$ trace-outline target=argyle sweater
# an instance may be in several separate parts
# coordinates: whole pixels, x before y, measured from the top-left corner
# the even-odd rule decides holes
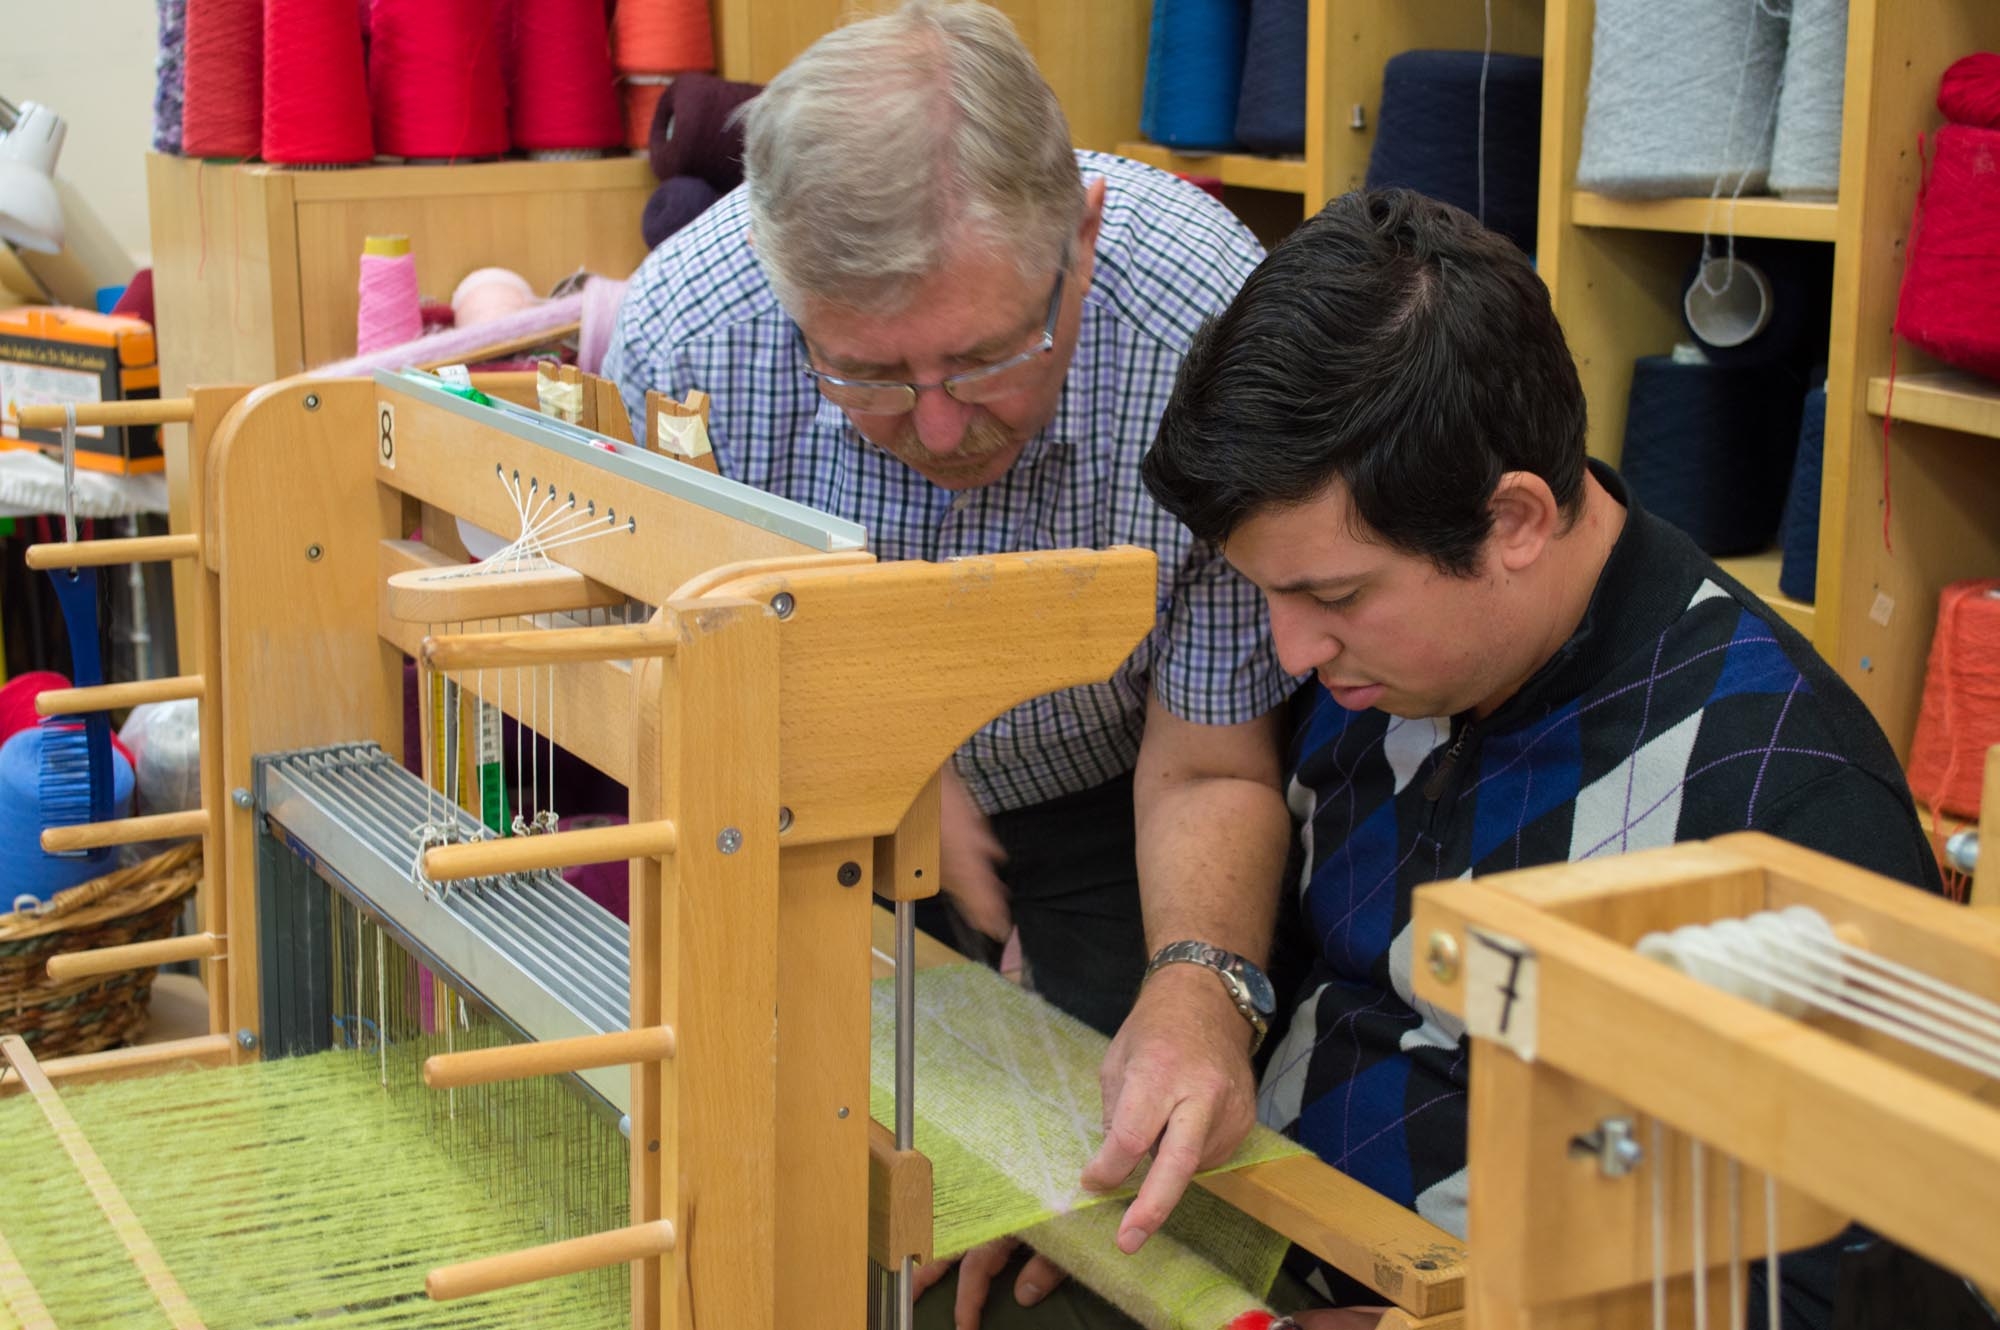
[[[1316,682],[1303,690],[1290,759],[1289,801],[1303,824],[1304,867],[1298,904],[1317,951],[1289,1032],[1270,1058],[1260,1095],[1260,1117],[1350,1175],[1462,1237],[1465,1231],[1468,1045],[1458,1020],[1412,997],[1411,892],[1425,883],[1626,852],[1749,829],[1766,832],[1935,891],[1939,877],[1893,752],[1864,706],[1804,640],[1672,527],[1635,506],[1615,473],[1595,462],[1592,471],[1629,513],[1578,631],[1517,694],[1486,718],[1406,719],[1341,709]]]

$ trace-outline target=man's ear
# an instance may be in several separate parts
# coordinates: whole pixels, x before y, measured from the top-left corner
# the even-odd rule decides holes
[[[1086,187],[1085,207],[1077,236],[1077,252],[1078,256],[1093,254],[1103,221],[1103,211],[1107,190],[1107,182],[1102,176],[1091,181]]]
[[[1547,481],[1531,472],[1511,471],[1503,474],[1487,504],[1493,523],[1488,539],[1493,555],[1508,572],[1520,572],[1534,565],[1561,531],[1561,510]]]

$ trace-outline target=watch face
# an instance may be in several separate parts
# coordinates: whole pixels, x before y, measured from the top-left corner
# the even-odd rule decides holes
[[[1275,994],[1270,982],[1261,969],[1245,961],[1237,969],[1247,991],[1253,1007],[1261,1014],[1268,1016],[1275,1012]]]

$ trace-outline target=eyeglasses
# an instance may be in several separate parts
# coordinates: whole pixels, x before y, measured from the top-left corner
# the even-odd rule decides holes
[[[937,387],[961,403],[980,404],[1017,392],[1028,386],[1027,368],[1053,351],[1066,275],[1066,264],[1058,270],[1038,343],[1027,350],[987,366],[957,374],[929,384],[849,379],[806,367],[804,373],[815,381],[823,395],[838,406],[864,414],[891,415],[913,411],[919,392]]]

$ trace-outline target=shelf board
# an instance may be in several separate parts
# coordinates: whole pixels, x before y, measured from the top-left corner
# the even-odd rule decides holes
[[[1758,554],[1717,560],[1719,566],[1761,599],[1784,620],[1810,640],[1814,636],[1815,606],[1782,595],[1778,585],[1782,556],[1780,551],[1773,549]]]
[[[1943,372],[1899,375],[1894,382],[1893,407],[1895,420],[1938,427],[2000,440],[2000,384],[1957,372]],[[1889,379],[1877,376],[1868,382],[1867,411],[1880,418],[1890,405]]]
[[[1764,197],[1747,197],[1739,199],[1678,198],[1657,200],[1624,200],[1578,190],[1571,195],[1571,217],[1575,224],[1582,226],[1695,234],[1732,234],[1743,237],[1830,242],[1835,239],[1838,216],[1837,204],[1826,202],[1806,202]]]
[[[1217,177],[1226,185],[1305,194],[1306,168],[1303,158],[1268,157],[1242,153],[1184,154],[1148,142],[1135,140],[1120,143],[1115,150],[1121,155],[1174,173]]]

